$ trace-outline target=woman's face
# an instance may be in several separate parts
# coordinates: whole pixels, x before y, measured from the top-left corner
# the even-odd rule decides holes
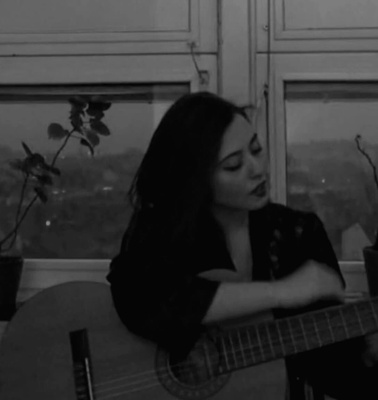
[[[256,210],[266,205],[269,200],[269,186],[267,168],[267,159],[264,151],[252,126],[246,119],[239,115],[236,115],[233,121],[226,131],[223,137],[214,173],[212,178],[213,200],[214,205],[236,210]]]

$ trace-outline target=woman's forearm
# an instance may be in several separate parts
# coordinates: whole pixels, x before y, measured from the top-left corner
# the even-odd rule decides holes
[[[226,319],[234,318],[245,315],[252,314],[271,309],[277,307],[277,300],[272,286],[272,282],[244,282],[242,283],[230,282],[221,283],[209,308],[203,320],[204,323],[209,323]]]
[[[273,308],[292,308],[304,306],[321,299],[337,299],[342,301],[344,297],[344,290],[343,283],[340,277],[335,271],[331,270],[328,266],[310,260],[305,263],[296,271],[290,275],[282,279],[270,282],[224,282],[220,284],[212,302],[203,320],[204,323],[212,322],[225,319],[229,319],[270,310]]]

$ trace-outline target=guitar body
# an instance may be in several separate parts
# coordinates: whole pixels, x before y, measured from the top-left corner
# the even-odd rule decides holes
[[[144,400],[202,399],[227,400],[234,398],[239,400],[284,399],[286,380],[285,369],[283,360],[278,360],[239,370],[231,374],[218,377],[201,378],[198,385],[187,380],[183,383],[170,368],[169,355],[151,343],[129,333],[120,320],[113,307],[109,286],[100,283],[82,282],[74,282],[58,285],[42,291],[21,307],[7,327],[0,349],[0,400],[59,400],[92,399],[100,400],[111,399]],[[90,379],[73,361],[73,346],[70,340],[70,333],[82,331],[88,340],[89,360],[91,367]],[[92,397],[88,393],[88,381]],[[80,350],[75,357],[80,357]]]

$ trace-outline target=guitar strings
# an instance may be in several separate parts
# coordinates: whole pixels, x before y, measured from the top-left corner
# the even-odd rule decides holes
[[[97,394],[107,392],[114,390],[122,389],[123,391],[103,397],[98,397],[99,400],[103,400],[109,398],[155,387],[161,385],[157,378],[157,374],[164,378],[170,375],[166,373],[166,369],[153,369],[126,376],[118,377],[93,385],[94,388]],[[223,352],[227,357],[232,355],[235,361],[235,364],[245,360],[244,352],[250,351],[253,361],[256,357],[256,349],[258,349],[261,354],[262,362],[267,361],[269,361],[270,357],[264,357],[265,352],[268,348],[270,353],[273,353],[272,349],[279,345],[282,347],[282,343],[280,342],[273,344],[264,342],[261,346],[257,345],[248,346],[229,351]],[[295,340],[299,338],[303,341],[304,335],[303,333],[298,334],[293,329],[292,333],[286,336],[282,335],[283,340],[290,339]],[[175,365],[171,365],[171,367],[178,367],[179,372],[188,372],[193,369],[189,367],[183,367],[181,363]],[[346,330],[345,324],[338,324],[333,326],[333,328],[339,328],[341,327]],[[113,383],[131,379],[131,381],[116,385]],[[317,332],[321,334],[327,331],[330,332],[330,329],[317,330]],[[361,327],[358,320],[355,325]],[[213,361],[211,355],[209,361]],[[282,351],[282,356],[284,356],[284,351]],[[138,385],[143,385],[139,387],[135,387]]]
[[[303,333],[300,333],[296,336],[296,330],[292,328],[291,332],[294,332],[294,336],[292,333],[290,333],[288,337],[281,333],[280,335],[285,341],[289,337],[289,339],[297,339],[300,337],[301,339],[305,339]],[[315,333],[317,332],[322,333],[326,331],[331,331],[327,328],[323,330],[324,331],[318,329],[317,331],[315,328]],[[337,324],[333,326],[335,327],[333,328],[340,328],[340,326],[342,326],[344,331],[346,329],[343,325]],[[233,354],[233,353],[232,349],[230,352],[223,352],[223,354],[229,355]],[[357,320],[357,328],[362,329],[359,322]],[[255,346],[252,345],[252,349],[254,347],[261,348],[262,346],[257,345]],[[269,342],[274,343],[274,345],[277,345],[277,340],[276,342],[272,341]],[[278,344],[281,345],[281,341],[278,341]],[[299,329],[302,331],[300,332],[303,332],[303,329]],[[146,373],[142,373],[141,375],[145,374]],[[331,336],[332,339],[332,333],[330,336]],[[297,331],[299,330],[297,327]],[[122,374],[119,376],[123,376]],[[322,345],[321,343],[318,344]],[[248,348],[249,347],[245,348],[248,349]],[[364,333],[363,331],[362,334]]]
[[[109,370],[110,373],[109,376],[111,379],[107,381],[105,379],[100,385],[106,386],[106,385],[110,384],[115,381],[121,381],[125,379],[128,379],[128,377],[125,377],[123,372],[116,376],[119,377],[115,379],[116,375],[114,375],[114,367],[113,363]],[[150,370],[152,371],[148,371],[141,373],[135,375],[135,378],[144,376],[148,378],[148,375],[153,374],[157,371],[153,370]],[[222,352],[224,353],[226,357],[231,354],[235,356],[235,352],[231,350],[228,354],[228,352]],[[261,351],[265,352],[264,347],[264,346],[258,346],[257,347]],[[294,335],[290,334],[290,338],[295,340],[296,338],[295,334]],[[123,367],[119,365],[119,369],[123,370]],[[252,345],[251,351],[253,352],[253,347],[256,347]],[[183,366],[182,368],[181,364],[179,369],[183,370]],[[300,332],[299,336],[302,338],[302,334]],[[281,337],[283,338],[286,336],[281,334]],[[274,341],[270,341],[275,345],[278,343],[274,343]],[[291,330],[295,333],[295,328]],[[351,302],[355,303],[356,302],[352,300],[349,302]],[[265,350],[266,348],[267,344],[265,343]],[[147,380],[149,379],[144,379],[144,381],[149,381]],[[322,331],[318,329],[319,333]],[[337,325],[335,326],[333,327],[337,327]],[[282,343],[280,343],[281,345],[282,347]],[[247,350],[249,349],[244,349]]]
[[[233,351],[226,352],[225,351],[226,355],[231,355],[235,356],[237,351],[241,352],[247,350],[249,350],[253,352],[253,346],[259,349],[263,348],[259,352],[264,352],[265,351],[267,347],[271,348],[270,344],[265,343],[261,346],[257,346],[259,345],[252,346],[252,348],[247,347]],[[151,371],[147,371],[126,377],[119,378],[117,379],[113,379],[109,381],[98,384],[98,386],[107,384],[109,382],[109,383],[114,381],[115,380],[120,380],[132,377],[145,376],[150,374],[154,374],[157,370],[149,370]],[[303,338],[303,334],[299,334],[301,335],[289,335],[290,338],[297,339],[299,336],[302,340]],[[178,366],[182,366],[181,362]],[[340,327],[340,325],[339,325],[335,327]],[[321,333],[320,329],[318,332]],[[277,344],[276,342],[275,345]]]

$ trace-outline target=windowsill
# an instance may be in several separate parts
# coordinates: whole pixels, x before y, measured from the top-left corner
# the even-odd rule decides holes
[[[106,283],[106,276],[109,270],[110,259],[94,260],[49,259],[26,259],[20,285],[18,301],[25,301],[33,295],[44,288],[68,281],[93,281]],[[367,292],[367,284],[364,266],[362,261],[347,262],[343,261],[339,263],[347,285],[347,292]]]
[[[17,302],[19,307],[24,302],[44,288],[69,281],[94,281],[106,283],[106,275],[108,272],[110,260],[42,260],[34,259],[32,260],[25,260],[25,264],[20,286]],[[363,262],[340,262],[341,269],[347,284],[347,301],[354,301],[362,299],[368,295],[366,276]],[[0,341],[8,323],[8,321],[0,321]]]
[[[92,281],[106,283],[106,278],[109,268],[110,260],[82,260],[60,259],[26,259],[25,261],[17,299],[18,302],[24,302],[42,289],[65,282],[74,281]]]

